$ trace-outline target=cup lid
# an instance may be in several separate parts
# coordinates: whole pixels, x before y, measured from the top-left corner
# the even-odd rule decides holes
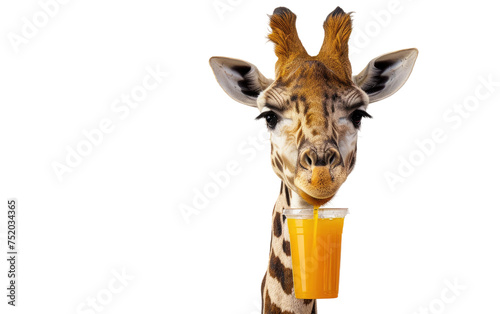
[[[294,209],[288,208],[284,209],[283,213],[287,218],[294,219],[313,219],[314,215],[314,209],[312,208]],[[347,208],[319,208],[318,211],[318,218],[322,219],[337,218],[343,218],[349,213]]]

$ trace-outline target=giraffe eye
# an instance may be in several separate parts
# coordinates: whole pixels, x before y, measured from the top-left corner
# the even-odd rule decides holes
[[[272,130],[275,128],[279,120],[278,116],[272,111],[265,111],[255,118],[258,119],[265,118],[268,128]]]
[[[350,119],[356,129],[360,127],[362,118],[365,117],[371,118],[373,117],[366,112],[367,111],[360,110],[356,110],[350,115]]]

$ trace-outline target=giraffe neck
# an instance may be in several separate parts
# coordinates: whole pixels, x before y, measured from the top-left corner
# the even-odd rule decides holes
[[[306,314],[316,313],[316,301],[299,299],[295,298],[295,294],[293,286],[292,264],[289,237],[287,225],[283,213],[283,208],[308,208],[312,206],[307,203],[297,194],[290,190],[282,181],[281,186],[280,194],[274,207],[273,213],[271,242],[268,268],[264,277],[261,288],[262,298],[262,314],[276,313],[291,314]]]

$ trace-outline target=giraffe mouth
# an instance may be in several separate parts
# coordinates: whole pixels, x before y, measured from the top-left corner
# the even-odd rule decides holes
[[[294,180],[294,184],[297,189],[298,194],[308,203],[314,206],[320,206],[328,202],[333,198],[343,181],[341,176],[335,176],[335,174],[330,172],[330,167],[322,166],[318,167],[313,167],[312,171],[301,171],[297,173]]]
[[[299,188],[297,188],[298,190],[298,194],[308,203],[314,206],[321,206],[323,205],[332,199],[335,194],[335,193],[332,195],[328,197],[324,198],[317,198],[310,195]]]

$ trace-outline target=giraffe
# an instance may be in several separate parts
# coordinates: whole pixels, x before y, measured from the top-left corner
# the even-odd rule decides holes
[[[272,168],[281,180],[280,193],[273,209],[271,240],[268,266],[261,285],[262,313],[304,314],[317,313],[316,300],[297,299],[294,294],[291,255],[289,237],[283,208],[308,208],[325,204],[332,199],[355,165],[357,150],[357,135],[363,118],[371,118],[367,111],[367,105],[392,95],[404,85],[412,70],[418,54],[417,48],[407,49],[385,54],[374,59],[357,75],[353,76],[348,55],[348,41],[352,28],[351,13],[346,13],[339,7],[329,14],[324,22],[324,40],[318,56],[310,56],[303,47],[295,28],[296,14],[284,7],[277,7],[270,17],[271,32],[267,37],[274,43],[277,60],[275,67],[275,79],[266,78],[253,64],[242,60],[222,57],[211,57],[210,63],[218,83],[229,96],[238,102],[257,108],[260,113],[256,119],[264,119],[270,134]]]

